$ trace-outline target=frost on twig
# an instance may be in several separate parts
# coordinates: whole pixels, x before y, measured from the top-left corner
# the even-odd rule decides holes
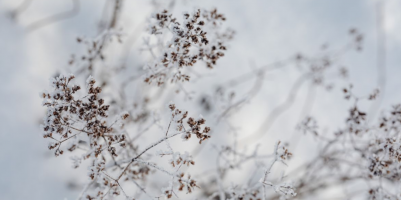
[[[274,184],[270,182],[267,181],[268,175],[270,173],[273,166],[276,162],[280,162],[286,165],[285,160],[288,160],[292,155],[285,146],[282,145],[280,141],[276,143],[274,150],[274,159],[271,163],[266,169],[263,178],[259,180],[262,183],[263,187],[263,199],[265,199],[265,187],[268,186],[273,187],[275,192],[281,194],[279,195],[288,196],[296,196],[295,188],[293,187],[291,183],[288,182],[284,183]]]

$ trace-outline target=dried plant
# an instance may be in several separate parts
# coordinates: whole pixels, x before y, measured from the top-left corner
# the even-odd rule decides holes
[[[337,89],[333,85],[348,77],[348,70],[339,59],[351,50],[362,51],[363,35],[356,29],[349,30],[350,42],[338,49],[331,50],[325,45],[317,57],[299,53],[281,61],[257,68],[253,71],[219,84],[216,88],[196,92],[201,93],[200,104],[182,102],[177,94],[178,103],[169,103],[166,108],[160,109],[160,105],[175,98],[171,97],[182,90],[187,98],[193,93],[184,89],[182,82],[191,85],[191,76],[204,77],[193,70],[198,64],[213,69],[229,50],[228,44],[234,37],[234,31],[225,27],[226,17],[215,9],[209,10],[197,9],[192,13],[184,13],[181,22],[167,8],[155,13],[147,20],[147,33],[142,50],[147,52],[149,57],[138,64],[142,69],[119,63],[110,66],[105,64],[111,51],[107,48],[116,40],[123,45],[127,43],[123,29],[118,29],[118,18],[122,5],[120,1],[116,1],[110,25],[96,37],[78,37],[77,41],[87,48],[81,56],[73,56],[69,62],[72,67],[65,69],[77,75],[60,75],[50,80],[52,91],[39,93],[47,110],[42,127],[43,137],[51,141],[48,147],[57,156],[69,153],[74,169],[87,165],[87,182],[77,200],[131,199],[186,199],[233,200],[300,199],[309,199],[331,190],[337,191],[340,186],[353,191],[346,197],[351,200],[355,196],[367,199],[401,199],[401,193],[398,184],[401,179],[401,105],[396,105],[377,120],[359,104],[377,101],[380,96],[379,89],[363,97],[356,95],[352,86],[342,88],[345,100],[352,102],[344,124],[329,135],[319,119],[305,112],[297,127],[296,134],[290,142],[276,142],[271,149],[264,140],[255,146],[250,146],[268,133],[275,120],[295,102],[302,83],[309,83],[311,89],[322,87],[329,91]],[[255,133],[247,133],[243,139],[238,137],[242,131],[230,119],[251,102],[261,89],[265,74],[271,70],[293,66],[302,74],[295,82],[284,102],[273,108]],[[319,149],[295,169],[289,169],[291,159],[301,136],[314,138]],[[236,86],[249,81],[255,82],[251,89],[245,91]],[[86,86],[72,85],[74,81],[82,81],[86,78]],[[191,105],[191,114],[183,109],[187,104]],[[247,175],[235,182],[230,178]],[[274,150],[271,152],[262,152],[260,148]],[[208,121],[201,115],[197,117],[202,112],[207,115]],[[201,152],[206,152],[206,156],[200,157]],[[124,61],[128,53],[121,56]]]

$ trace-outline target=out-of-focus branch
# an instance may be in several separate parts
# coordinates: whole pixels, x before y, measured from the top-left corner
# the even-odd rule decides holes
[[[312,109],[316,95],[315,96],[316,90],[316,88],[312,85],[310,85],[308,89],[307,97],[306,97],[304,105],[299,117],[299,120],[297,121],[300,121],[305,118]],[[301,135],[294,132],[292,135],[290,144],[292,144],[292,148],[295,150],[299,143]]]
[[[30,32],[31,32],[43,27],[59,21],[74,17],[75,16],[79,13],[80,7],[80,5],[79,0],[72,0],[73,4],[73,8],[71,10],[57,14],[47,18],[42,19],[32,23],[26,27],[27,31]]]
[[[377,11],[377,53],[377,58],[376,56],[377,62],[377,86],[380,91],[380,94],[372,105],[370,109],[370,117],[369,121],[373,119],[376,115],[380,107],[380,105],[383,99],[385,94],[386,80],[386,35],[384,30],[385,22],[385,13],[384,11],[385,5],[384,1],[379,1],[376,7]]]
[[[31,5],[32,1],[33,0],[24,0],[19,6],[10,12],[10,15],[12,19],[17,20],[17,19],[22,13],[23,12]]]
[[[112,16],[112,18],[108,27],[110,29],[115,28],[118,19],[117,19],[119,15],[121,8],[122,0],[115,0],[114,8]]]
[[[299,90],[304,82],[309,78],[310,74],[308,73],[307,73],[298,78],[298,79],[294,84],[287,97],[285,101],[274,109],[273,110],[264,121],[262,126],[254,133],[249,135],[240,141],[244,144],[244,145],[254,141],[256,139],[258,139],[266,133],[271,127],[274,123],[278,117],[291,107],[295,100]]]

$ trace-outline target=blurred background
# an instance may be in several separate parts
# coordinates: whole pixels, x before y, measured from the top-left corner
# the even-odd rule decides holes
[[[352,103],[343,99],[342,89],[352,84],[357,95],[363,96],[380,87],[382,93],[377,105],[366,105],[364,109],[378,116],[382,110],[401,102],[400,88],[401,84],[401,0],[333,0],[329,1],[311,0],[284,1],[274,0],[254,0],[250,1],[230,0],[183,0],[163,1],[123,0],[116,27],[123,32],[122,44],[111,44],[104,66],[108,67],[123,66],[129,69],[124,76],[116,76],[115,82],[137,72],[149,59],[143,49],[147,18],[157,9],[170,8],[179,20],[181,12],[201,8],[216,8],[227,17],[226,26],[236,31],[235,39],[229,44],[226,54],[213,70],[200,70],[201,76],[184,87],[193,94],[190,100],[181,94],[175,96],[167,95],[158,103],[154,103],[152,109],[162,110],[169,101],[180,102],[196,114],[202,114],[213,123],[219,120],[219,115],[209,114],[204,110],[205,103],[221,87],[229,94],[235,91],[236,99],[247,98],[246,93],[257,85],[257,91],[229,120],[236,128],[235,135],[242,141],[248,141],[249,136],[256,133],[257,142],[252,140],[252,144],[263,143],[262,151],[271,152],[272,146],[278,139],[295,143],[293,166],[310,157],[316,150],[313,137],[305,137],[295,129],[304,116],[312,116],[318,119],[320,128],[329,134],[341,127]],[[93,38],[99,35],[110,21],[115,0],[0,0],[0,128],[0,199],[7,200],[38,199],[45,200],[64,199],[74,199],[79,193],[86,176],[85,167],[73,169],[67,156],[55,158],[47,148],[47,141],[43,139],[39,127],[45,112],[38,94],[49,87],[48,79],[62,72],[72,72],[69,67],[71,56],[83,51],[82,45],[76,42],[77,37]],[[333,54],[332,52],[342,52],[332,65],[336,68],[319,77],[325,80],[318,84],[314,81],[299,81],[305,71],[305,67],[287,61],[300,55],[315,58]],[[214,144],[232,142],[228,128],[216,127]],[[352,30],[364,36],[360,47],[342,53],[343,48],[355,40]],[[266,71],[260,81],[253,74],[256,70],[273,63],[285,65],[274,70]],[[248,74],[250,78],[237,84],[233,82]],[[347,69],[347,76],[342,77],[338,69]],[[130,94],[133,98],[140,89]],[[257,134],[261,131],[269,134]]]

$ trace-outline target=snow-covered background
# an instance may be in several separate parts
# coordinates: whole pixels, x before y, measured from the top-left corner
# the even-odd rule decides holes
[[[22,0],[0,0],[0,184],[0,200],[21,200],[30,199],[51,200],[76,197],[80,190],[74,183],[81,179],[85,169],[74,170],[68,159],[55,157],[47,149],[47,143],[41,136],[39,125],[44,112],[38,93],[47,87],[49,78],[66,67],[71,54],[79,50],[79,46],[75,43],[76,36],[87,36],[92,37],[98,35],[98,26],[106,0],[79,0],[79,11],[76,16],[30,31],[27,27],[39,20],[72,9],[74,1],[33,0],[24,12],[15,19],[10,18],[10,12],[21,4]],[[235,0],[204,0],[200,1],[192,0],[183,1],[177,0],[174,12],[178,13],[196,7],[210,8],[215,7],[227,17],[227,25],[238,31],[235,39],[230,45],[230,50],[219,63],[212,76],[203,83],[197,93],[208,93],[201,89],[219,83],[252,70],[252,65],[259,67],[294,55],[299,52],[309,55],[313,55],[320,51],[321,44],[328,44],[330,48],[340,47],[348,41],[348,29],[356,28],[365,35],[363,52],[352,52],[343,57],[342,61],[350,70],[349,79],[336,85],[330,93],[321,88],[316,89],[316,97],[309,114],[317,117],[327,130],[334,130],[343,123],[349,102],[344,101],[340,88],[349,83],[353,83],[357,94],[365,95],[377,87],[378,77],[377,62],[378,0],[286,0],[251,0],[247,1]],[[283,101],[299,74],[293,67],[267,75],[260,92],[240,114],[231,120],[241,128],[243,136],[258,129],[272,109]],[[383,15],[386,46],[386,86],[382,105],[382,109],[401,102],[401,78],[401,0],[384,0]],[[269,147],[278,139],[288,139],[294,131],[301,110],[304,103],[308,86],[306,84],[300,91],[294,104],[291,109],[295,116],[289,114],[280,116],[269,132],[271,133],[264,143]],[[151,1],[137,0],[125,0],[120,25],[128,33],[143,32],[143,23],[152,11]],[[307,144],[314,140],[302,137],[296,151],[298,155],[294,159],[307,159],[311,148]],[[130,60],[140,56],[140,42],[132,47]]]

